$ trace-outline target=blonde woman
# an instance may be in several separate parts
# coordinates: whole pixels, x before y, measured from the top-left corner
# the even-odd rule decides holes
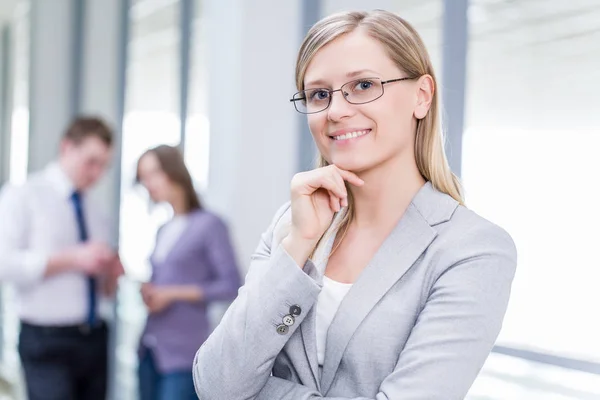
[[[291,184],[291,202],[280,209],[258,245],[245,284],[216,330],[198,351],[194,367],[195,386],[200,399],[314,400],[319,399],[409,399],[446,400],[463,399],[488,355],[501,328],[516,267],[516,250],[508,233],[464,207],[459,182],[450,171],[443,150],[435,76],[427,52],[417,32],[403,19],[387,11],[340,13],[321,20],[309,32],[300,49],[296,70],[298,92],[291,100],[298,112],[304,113],[321,156],[320,168],[295,175]]]

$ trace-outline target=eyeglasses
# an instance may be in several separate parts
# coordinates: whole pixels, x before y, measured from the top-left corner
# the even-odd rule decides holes
[[[322,88],[307,89],[296,93],[290,101],[293,102],[296,109],[299,113],[306,114],[314,114],[326,110],[331,104],[332,97],[333,93],[340,91],[347,102],[351,104],[365,104],[376,100],[383,96],[384,92],[384,85],[390,83],[413,79],[408,77],[383,81],[378,78],[363,78],[352,81],[342,85],[340,89],[333,90]]]

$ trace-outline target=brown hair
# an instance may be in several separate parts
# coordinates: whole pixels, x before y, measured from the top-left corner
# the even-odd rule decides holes
[[[139,173],[139,164],[144,155],[151,154],[155,155],[159,163],[161,169],[173,183],[177,184],[184,190],[186,206],[186,212],[190,212],[198,209],[202,209],[198,196],[194,188],[191,176],[185,164],[183,156],[179,149],[176,147],[165,145],[161,145],[148,150],[139,158],[137,167],[136,178],[136,182],[140,182]]]
[[[108,147],[112,146],[113,142],[113,132],[106,122],[97,117],[78,117],[73,120],[64,133],[63,138],[71,141],[77,144],[79,144],[89,137],[95,137],[101,140]]]

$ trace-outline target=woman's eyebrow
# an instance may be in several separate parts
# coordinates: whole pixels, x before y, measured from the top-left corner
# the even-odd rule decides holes
[[[345,76],[348,78],[353,78],[365,74],[363,73],[368,73],[376,75],[380,74],[370,69],[361,69],[356,71],[348,72]],[[311,86],[326,87],[328,86],[326,82],[321,79],[317,79],[319,80],[315,80],[305,83],[305,87]]]
[[[348,78],[352,78],[363,74],[367,72],[370,73],[377,75],[379,75],[378,73],[372,70],[366,69],[363,69],[359,70],[347,73],[346,75]]]

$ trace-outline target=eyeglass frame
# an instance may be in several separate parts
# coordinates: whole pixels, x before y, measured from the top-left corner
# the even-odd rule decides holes
[[[369,77],[365,78],[360,78],[349,81],[344,84],[338,89],[332,90],[324,88],[305,89],[297,92],[292,96],[296,96],[300,93],[306,92],[306,90],[323,90],[329,92],[329,101],[327,106],[321,110],[312,112],[302,112],[297,109],[296,102],[299,101],[306,100],[306,96],[300,98],[296,98],[292,97],[289,101],[294,103],[294,106],[297,112],[306,115],[314,114],[322,112],[326,110],[331,106],[333,95],[333,93],[337,92],[341,92],[343,87],[353,82],[359,82],[363,80],[380,80],[382,89],[381,94],[377,97],[371,100],[364,102],[357,103],[349,101],[346,96],[342,92],[342,96],[349,104],[358,105],[363,104],[367,104],[376,100],[382,97],[385,93],[384,86],[385,84],[397,82],[407,80],[416,79],[411,77],[406,77],[387,80],[383,81],[381,78],[373,77]]]

